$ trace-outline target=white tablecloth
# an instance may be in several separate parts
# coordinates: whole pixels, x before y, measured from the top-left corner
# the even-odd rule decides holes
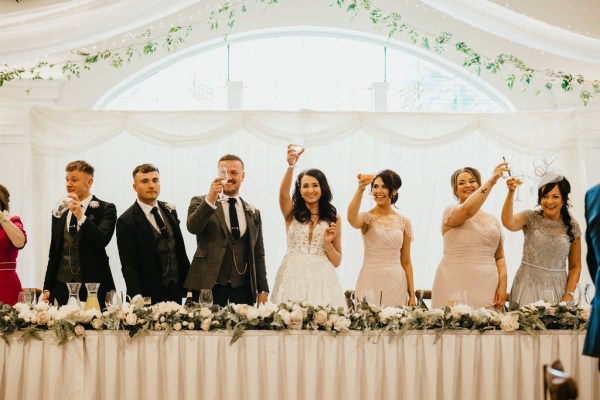
[[[356,331],[335,336],[325,332],[289,331],[282,332],[247,331],[239,341],[230,345],[230,332],[176,332],[167,337],[159,331],[132,339],[125,332],[105,331],[87,331],[84,337],[59,347],[52,333],[44,332],[42,341],[34,340],[24,343],[18,334],[10,336],[9,345],[0,340],[0,399],[146,399],[345,399],[543,399],[542,365],[560,358],[566,370],[578,381],[581,399],[600,399],[600,375],[597,369],[597,360],[580,355],[585,335],[562,331],[549,331],[535,334],[490,332],[484,334],[463,332],[444,333],[437,341],[434,332],[408,332],[404,336],[367,334]]]

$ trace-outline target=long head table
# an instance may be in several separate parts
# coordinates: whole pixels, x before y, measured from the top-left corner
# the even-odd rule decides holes
[[[22,341],[19,334],[11,335],[8,345],[0,340],[0,399],[157,399],[362,399],[543,399],[542,365],[559,358],[566,369],[578,381],[581,399],[600,399],[600,375],[597,369],[597,360],[580,355],[585,334],[562,331],[548,331],[532,334],[521,332],[445,332],[442,336],[431,332],[410,331],[403,335],[349,332],[335,336],[326,332],[296,331],[247,331],[237,343],[230,344],[231,334],[225,331],[207,332],[174,332],[168,336],[156,331],[131,340],[125,331],[86,331],[85,336],[58,347],[54,334],[46,331],[41,340]]]

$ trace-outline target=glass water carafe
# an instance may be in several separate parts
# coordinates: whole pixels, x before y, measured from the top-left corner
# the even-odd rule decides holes
[[[84,309],[85,311],[94,309],[98,311],[101,311],[99,302],[98,297],[98,290],[101,283],[87,283],[85,284],[87,291],[87,298]]]
[[[587,284],[577,284],[577,306],[579,307],[588,306],[590,305],[589,290],[591,286],[589,283],[585,283]]]
[[[81,287],[81,283],[76,282],[72,282],[70,283],[66,283],[69,293],[69,297],[67,303],[68,306],[72,306],[81,309],[82,307],[79,296],[79,291]]]

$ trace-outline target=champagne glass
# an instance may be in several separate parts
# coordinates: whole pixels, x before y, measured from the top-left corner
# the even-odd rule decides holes
[[[301,136],[296,136],[298,135],[291,137],[291,147],[296,153],[300,153],[304,148],[304,138]],[[296,166],[296,162],[295,161],[294,166]]]
[[[366,301],[369,305],[374,304],[374,290],[372,289],[363,289],[358,300],[359,302]]]
[[[52,210],[52,215],[57,218],[59,218],[66,212],[68,212],[69,208],[69,204],[73,199],[69,197],[67,196],[69,195],[63,195],[65,196],[61,196]]]
[[[377,175],[375,174],[366,174],[360,173],[359,175],[359,179],[361,180],[365,179],[369,180],[370,184],[374,180]],[[364,198],[368,198],[372,197],[372,192],[371,187],[369,184],[365,189],[363,196]]]
[[[453,291],[448,294],[447,305],[451,308],[452,308],[458,305],[468,305],[467,302],[467,294],[465,290],[456,290],[458,291]]]
[[[31,304],[31,293],[30,291],[26,289],[27,290],[22,290],[22,291],[18,293],[18,298],[17,303]]]
[[[210,289],[201,289],[200,293],[200,297],[199,300],[202,307],[205,307],[210,308],[213,304],[213,297],[212,290]]]
[[[513,175],[514,182],[517,187],[514,199],[515,202],[522,202],[522,201],[520,197],[520,186],[523,184],[524,180],[524,174],[521,173],[517,173]]]
[[[148,307],[151,306],[152,302],[152,298],[148,296],[144,296],[143,299],[143,303],[144,307]]]
[[[227,168],[223,167],[218,167],[218,174],[217,176],[222,179],[221,180],[222,185],[225,185],[228,181],[229,180]],[[227,199],[224,195],[224,190],[223,188],[219,194],[218,201],[221,202],[225,202],[228,200]]]

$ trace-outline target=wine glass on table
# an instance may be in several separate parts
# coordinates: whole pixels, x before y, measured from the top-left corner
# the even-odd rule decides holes
[[[210,289],[201,289],[199,296],[199,301],[202,307],[210,308],[213,304],[213,297],[212,290]]]
[[[218,167],[217,176],[222,179],[221,180],[221,184],[223,185],[227,184],[227,183],[229,179],[227,168],[223,167]],[[225,202],[229,200],[224,196],[224,189],[222,189],[218,196],[218,201],[221,202]]]

